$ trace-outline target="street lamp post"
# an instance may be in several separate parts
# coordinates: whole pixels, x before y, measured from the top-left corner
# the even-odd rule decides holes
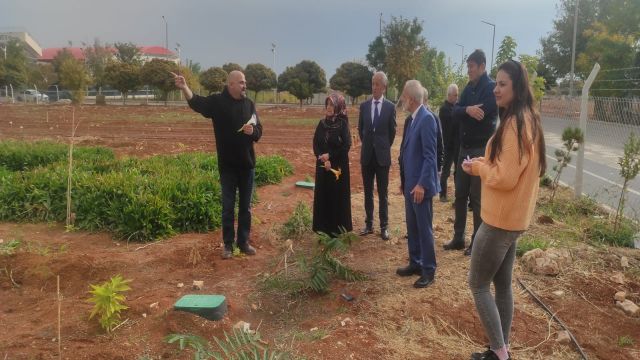
[[[493,31],[492,48],[492,55],[491,66],[489,70],[490,73],[493,68],[494,58],[495,36],[495,24],[482,20],[480,21],[482,22],[493,27]]]
[[[579,0],[575,4],[573,31],[572,48],[571,71],[570,83],[569,96],[573,99],[573,93],[575,74],[575,54],[576,40],[577,26],[579,6]]]
[[[454,44],[460,47],[461,47],[461,59],[460,68],[462,69],[464,61],[464,45],[459,44],[455,43],[457,44]]]
[[[163,14],[162,18],[165,24],[165,47],[168,51],[168,23],[164,15]]]
[[[276,81],[276,85],[274,91],[274,101],[277,105],[278,85],[278,78],[276,68],[276,45],[275,43],[271,43],[272,47],[271,50],[273,54],[273,70],[276,76],[275,75]]]

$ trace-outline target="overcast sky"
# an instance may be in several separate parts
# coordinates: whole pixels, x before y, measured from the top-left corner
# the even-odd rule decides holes
[[[517,53],[534,54],[540,48],[539,39],[551,31],[558,0],[487,0],[481,1],[445,0],[311,0],[89,0],[0,0],[0,31],[16,27],[27,30],[43,48],[68,46],[70,40],[74,46],[81,46],[81,42],[92,44],[96,37],[103,42],[132,42],[141,46],[165,45],[165,27],[164,16],[168,23],[169,48],[174,50],[178,42],[181,46],[181,58],[198,62],[205,68],[235,61],[243,66],[257,61],[273,68],[272,42],[276,44],[276,71],[279,75],[286,66],[292,66],[304,59],[316,60],[330,78],[340,64],[347,61],[364,61],[370,42],[378,35],[380,12],[385,22],[392,16],[410,18],[416,17],[423,22],[423,34],[430,46],[445,52],[454,65],[460,62],[461,49],[456,43],[463,45],[466,55],[476,48],[482,48],[487,55],[487,62],[491,63],[492,27],[480,22],[484,20],[495,24],[495,53],[504,35],[512,35],[518,44]]]

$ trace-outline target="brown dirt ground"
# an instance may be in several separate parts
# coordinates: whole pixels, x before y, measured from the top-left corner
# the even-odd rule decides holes
[[[403,200],[396,190],[400,181],[395,164],[391,172],[390,217],[392,240],[384,243],[376,233],[355,244],[343,260],[350,266],[366,273],[370,279],[358,283],[335,282],[327,295],[291,296],[261,291],[260,280],[277,270],[285,249],[277,233],[299,200],[311,205],[313,192],[295,187],[294,183],[314,174],[311,140],[314,126],[322,115],[322,108],[258,108],[266,131],[256,149],[259,154],[281,154],[294,165],[295,174],[279,184],[258,188],[259,200],[255,206],[252,240],[258,249],[258,256],[220,260],[220,230],[205,234],[183,234],[148,245],[119,242],[106,233],[66,232],[62,224],[26,224],[0,223],[0,240],[20,239],[24,246],[14,255],[0,257],[0,359],[58,359],[56,277],[60,275],[62,352],[64,359],[130,359],[151,358],[186,359],[194,356],[162,341],[169,333],[190,333],[206,337],[220,336],[240,320],[251,323],[252,330],[257,328],[271,348],[288,351],[300,359],[467,359],[470,352],[480,350],[486,342],[466,281],[470,261],[459,252],[443,252],[440,247],[452,235],[452,204],[435,202],[434,228],[438,268],[436,284],[422,291],[412,288],[412,279],[397,278],[393,271],[407,262]],[[516,264],[515,276],[522,278],[569,327],[591,359],[636,359],[640,357],[640,319],[627,316],[614,306],[613,295],[617,290],[626,290],[630,299],[640,304],[640,276],[638,251],[608,248],[598,249],[584,245],[571,249],[575,263],[558,277],[542,277],[529,274]],[[102,145],[114,149],[119,156],[147,156],[188,151],[213,151],[214,145],[210,122],[184,107],[138,106],[81,107],[74,111],[80,145]],[[559,328],[515,282],[516,303],[512,341],[513,359],[580,359],[573,346],[557,344],[554,337]],[[72,123],[72,108],[67,106],[0,105],[0,139],[47,140],[68,141]],[[133,280],[126,299],[130,309],[122,314],[127,321],[110,336],[104,334],[95,321],[89,321],[88,285],[106,281],[117,273]],[[215,322],[171,310],[178,297],[193,292],[189,287],[193,280],[204,280],[203,293],[225,294],[230,308],[223,320]],[[356,140],[350,153],[354,228],[358,229],[364,222],[362,185],[358,164],[360,146]],[[621,286],[609,280],[612,271],[623,271],[628,282]],[[632,259],[632,268],[622,269],[619,259],[622,254]],[[620,336],[630,336],[635,342],[624,348],[617,343]],[[194,266],[189,260],[191,251],[198,251],[203,260]],[[529,231],[553,232],[553,225],[536,225]],[[351,109],[352,134],[356,134],[357,109]],[[312,239],[294,242],[294,250],[308,247]],[[355,300],[347,303],[339,296],[343,291],[355,295]],[[557,300],[550,294],[557,289],[565,290],[565,297]],[[392,149],[396,159],[401,133]]]

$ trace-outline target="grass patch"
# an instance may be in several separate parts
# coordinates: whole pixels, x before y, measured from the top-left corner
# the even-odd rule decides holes
[[[613,224],[609,221],[602,220],[596,221],[586,230],[589,239],[596,243],[621,247],[634,247],[634,237],[640,230],[637,225],[627,219],[623,219],[619,225],[618,229],[614,229]]]
[[[285,239],[299,239],[303,236],[311,231],[312,219],[312,214],[310,209],[304,202],[300,201],[289,218],[283,225],[281,231],[281,236]]]
[[[542,238],[532,234],[527,233],[522,236],[517,243],[516,254],[519,258],[529,251],[538,248],[544,250],[548,249],[549,243]]]
[[[635,344],[634,339],[630,336],[626,335],[618,338],[618,346],[621,347],[627,347],[632,346]]]
[[[111,150],[99,147],[78,148],[74,152],[74,165],[72,195],[72,211],[75,215],[74,228],[85,230],[106,230],[125,240],[146,241],[166,237],[178,232],[205,232],[218,228],[221,224],[221,206],[219,177],[216,157],[205,153],[187,153],[158,156],[143,159],[133,158],[115,159]],[[12,142],[0,142],[1,154],[6,155],[0,175],[0,221],[61,222],[66,219],[67,162],[66,145],[39,141],[29,153],[29,143]],[[293,171],[291,165],[281,156],[257,158],[256,167],[256,186],[277,183]]]
[[[15,239],[5,242],[0,242],[0,255],[13,255],[21,245],[21,241]]]

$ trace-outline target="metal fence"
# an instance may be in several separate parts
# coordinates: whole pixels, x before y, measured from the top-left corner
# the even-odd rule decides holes
[[[631,132],[640,137],[640,98],[590,97],[588,103],[588,113],[584,147],[585,155],[583,193],[601,203],[616,209],[622,189],[623,179],[620,173],[619,159],[624,155],[624,145],[628,140]],[[548,172],[553,174],[552,166],[556,163],[554,153],[556,149],[562,147],[562,131],[567,127],[579,127],[580,107],[580,97],[570,98],[566,96],[543,98],[540,104],[540,109],[547,145],[548,165]],[[640,179],[635,179],[629,183],[625,213],[629,217],[640,220]],[[575,167],[571,166],[564,170],[562,180],[570,186],[575,186]],[[571,162],[575,166],[575,159]]]

